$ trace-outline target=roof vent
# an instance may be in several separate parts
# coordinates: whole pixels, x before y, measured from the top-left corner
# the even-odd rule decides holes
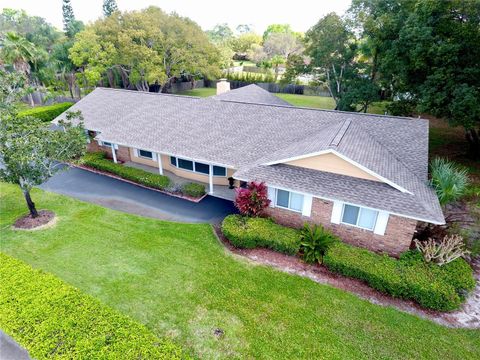
[[[217,83],[217,89],[216,94],[219,95],[227,92],[230,91],[230,83],[226,80],[228,79],[220,79]]]

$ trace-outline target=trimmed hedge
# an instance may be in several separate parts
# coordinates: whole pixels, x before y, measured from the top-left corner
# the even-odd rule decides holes
[[[377,290],[395,297],[413,300],[425,308],[442,311],[450,311],[458,308],[464,300],[467,293],[473,289],[475,284],[471,267],[462,259],[458,259],[444,266],[424,263],[419,253],[410,251],[404,254],[399,260],[383,255],[379,255],[367,250],[348,245],[344,243],[337,243],[330,248],[324,259],[324,265],[331,271],[362,280]]]
[[[182,185],[181,189],[182,193],[189,196],[198,198],[199,197],[203,196],[206,192],[205,190],[205,186],[201,184],[190,182],[192,183],[187,183],[183,185]]]
[[[29,116],[40,119],[45,122],[49,122],[51,121],[68,109],[74,104],[70,102],[66,102],[62,103],[45,106],[37,107],[22,111],[19,113],[19,117],[25,117]]]
[[[287,254],[294,255],[299,252],[300,240],[300,234],[298,230],[285,227],[277,224],[272,220],[268,218],[250,217],[244,217],[240,215],[229,215],[222,221],[222,232],[233,245],[239,248],[251,248],[260,247],[269,248]]]
[[[92,153],[88,153],[80,159],[79,163],[89,167],[117,175],[122,178],[150,187],[162,190],[168,188],[170,184],[170,180],[167,176],[151,173],[144,170],[117,164],[105,158],[106,154],[102,152],[94,152]]]
[[[159,339],[144,326],[124,315],[102,304],[92,297],[83,293],[50,274],[34,269],[22,262],[0,253],[0,328],[12,337],[29,351],[30,357],[38,359],[55,358],[70,359],[178,359],[186,357],[180,348],[168,339]]]

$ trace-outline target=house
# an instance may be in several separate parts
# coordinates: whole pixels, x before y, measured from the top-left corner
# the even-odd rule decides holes
[[[85,126],[96,139],[89,144],[89,150],[103,150],[109,152],[114,160],[155,168],[161,173],[205,183],[211,195],[233,199],[234,191],[228,190],[229,178],[235,179],[235,186],[254,180],[267,183],[271,205],[266,212],[280,223],[298,227],[305,222],[319,223],[329,228],[346,242],[395,255],[409,248],[418,221],[443,225],[444,217],[436,195],[427,182],[428,160],[428,121],[417,119],[293,107],[255,85],[229,91],[230,85],[225,81],[219,81],[219,94],[210,98],[202,98],[101,88],[96,89],[69,110],[82,110]]]

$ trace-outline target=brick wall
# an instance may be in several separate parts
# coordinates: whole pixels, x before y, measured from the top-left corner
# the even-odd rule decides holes
[[[344,241],[353,245],[366,248],[373,251],[386,253],[393,256],[397,256],[401,253],[409,249],[414,233],[416,227],[417,221],[397,216],[390,215],[385,233],[384,235],[378,235],[370,231],[347,225],[331,223],[331,216],[333,207],[333,203],[329,201],[313,198],[311,217],[302,216],[302,214],[279,208],[268,208],[266,212],[278,222],[283,225],[301,228],[305,222],[321,224],[332,231]]]
[[[96,152],[100,151],[105,152],[107,153],[107,157],[111,159],[112,157],[111,147],[107,146],[99,146],[97,142],[98,141],[92,140],[87,146],[87,151],[92,152]],[[121,146],[119,145],[117,150],[116,151],[117,160],[124,162],[131,161],[130,153],[128,147]]]

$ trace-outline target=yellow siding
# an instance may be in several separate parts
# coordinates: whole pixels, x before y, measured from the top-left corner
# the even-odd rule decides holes
[[[369,180],[380,181],[378,178],[371,175],[365,171],[334,154],[329,153],[327,154],[319,155],[288,162],[285,164],[306,168],[322,171],[330,172]]]

